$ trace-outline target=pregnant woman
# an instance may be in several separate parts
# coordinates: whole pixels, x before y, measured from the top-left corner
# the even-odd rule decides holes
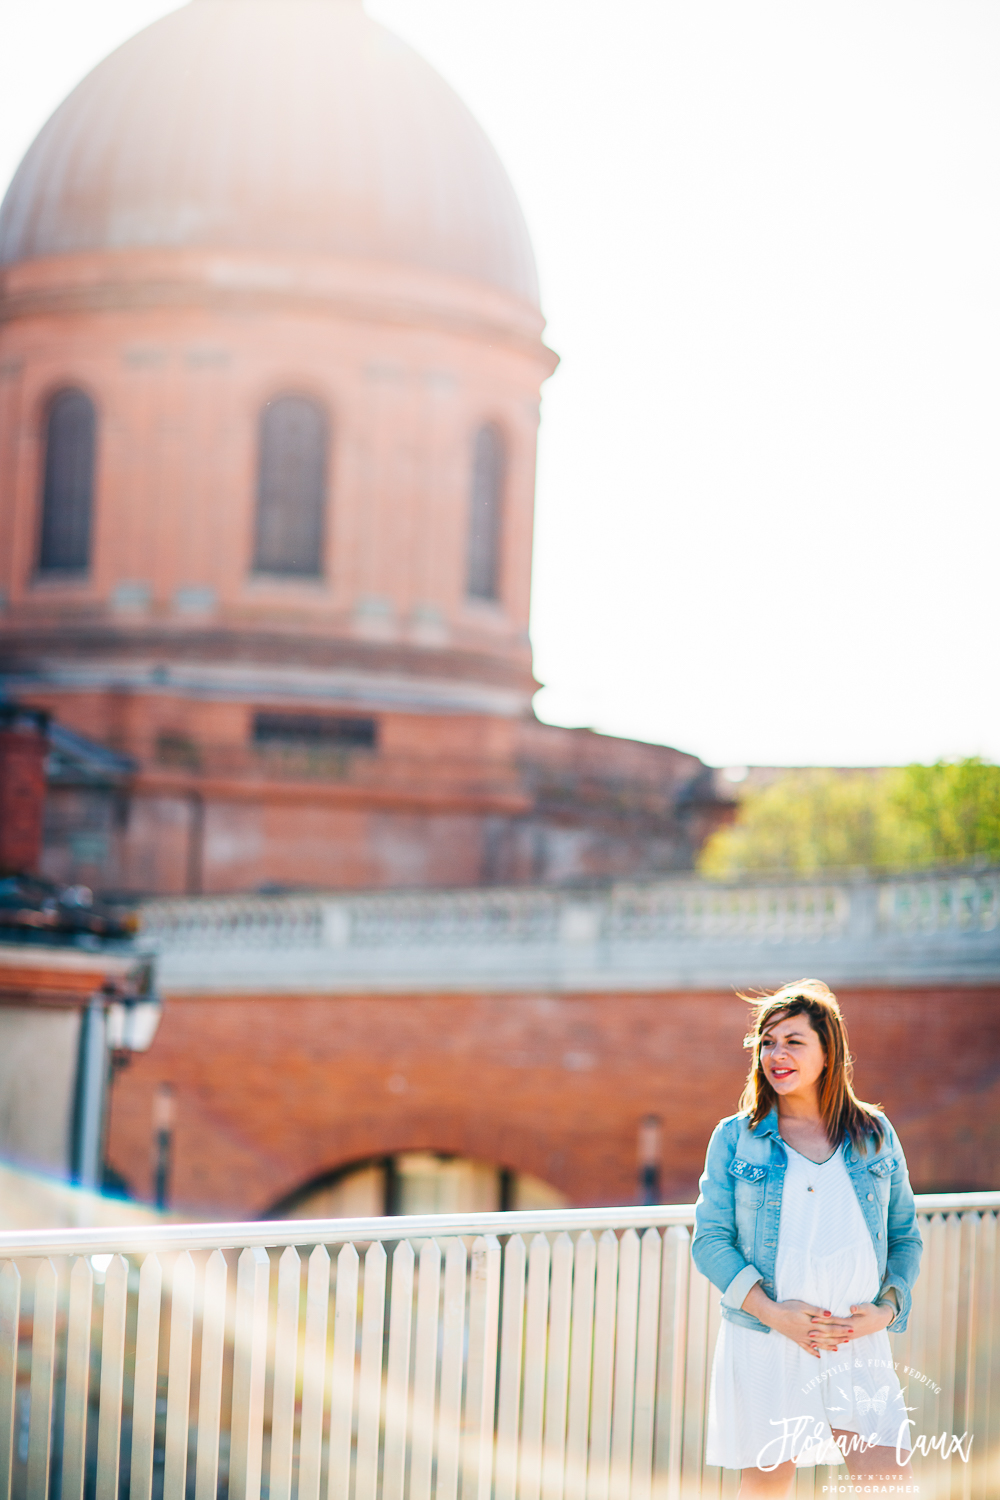
[[[738,1113],[719,1122],[710,1139],[697,1205],[692,1254],[696,1265],[722,1292],[720,1328],[711,1377],[705,1463],[743,1470],[739,1498],[788,1496],[797,1466],[844,1461],[860,1483],[911,1484],[908,1414],[896,1374],[887,1330],[904,1331],[922,1249],[903,1150],[885,1114],[855,1097],[845,1024],[834,994],[819,980],[804,980],[755,1002],[752,1029],[744,1042],[754,1057]]]

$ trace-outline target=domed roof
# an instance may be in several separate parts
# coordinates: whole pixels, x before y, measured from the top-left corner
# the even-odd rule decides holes
[[[81,82],[46,123],[21,163],[0,210],[0,264],[72,252],[143,247],[315,252],[398,263],[474,278],[538,305],[537,277],[527,229],[510,183],[490,142],[459,98],[411,48],[365,15],[359,0],[192,0],[119,47]]]

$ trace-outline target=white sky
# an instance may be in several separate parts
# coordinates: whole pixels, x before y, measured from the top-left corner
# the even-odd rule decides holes
[[[367,0],[369,11],[409,39],[463,95],[496,144],[522,200],[539,262],[549,335],[563,362],[545,390],[540,450],[533,620],[540,717],[678,745],[716,763],[890,763],[967,752],[1000,757],[997,582],[1000,553],[1000,6],[991,0]],[[58,100],[111,47],[174,5],[168,0],[0,0],[0,183]]]

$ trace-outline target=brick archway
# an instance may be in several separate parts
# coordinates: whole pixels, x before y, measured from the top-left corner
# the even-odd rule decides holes
[[[674,991],[636,994],[423,994],[169,998],[157,1040],[114,1083],[108,1157],[139,1198],[151,1198],[152,1103],[158,1084],[169,1081],[177,1098],[171,1205],[200,1218],[234,1219],[259,1216],[301,1186],[342,1164],[429,1150],[506,1167],[549,1183],[575,1205],[611,1205],[637,1202],[637,1134],[643,1117],[656,1113],[663,1119],[662,1201],[693,1202],[709,1135],[718,1119],[735,1111],[745,1074],[746,1005],[732,993]],[[930,1191],[945,1181],[969,1188],[991,1185],[997,1144],[994,1121],[981,1107],[996,1084],[997,1052],[982,1021],[996,1012],[996,991],[959,988],[839,991],[858,1061],[855,1083],[861,1097],[879,1100],[901,1133],[915,1190]]]

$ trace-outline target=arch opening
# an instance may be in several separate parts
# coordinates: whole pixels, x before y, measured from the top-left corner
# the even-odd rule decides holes
[[[38,569],[42,573],[85,573],[90,564],[96,436],[96,410],[90,397],[81,389],[67,388],[56,393],[49,403],[45,428],[45,448]]]
[[[477,431],[474,447],[470,501],[467,577],[467,593],[472,598],[494,601],[500,597],[501,549],[503,514],[503,497],[506,463],[506,449],[503,435],[495,424],[486,424]]]
[[[510,1210],[555,1209],[567,1206],[568,1200],[558,1189],[536,1177],[477,1160],[431,1151],[411,1151],[349,1163],[312,1180],[270,1208],[265,1218],[313,1219],[435,1213],[498,1212]]]
[[[322,575],[325,528],[327,462],[329,441],[326,411],[317,403],[302,396],[282,395],[267,402],[260,416],[256,528],[253,569],[256,573],[297,577],[318,577]]]

